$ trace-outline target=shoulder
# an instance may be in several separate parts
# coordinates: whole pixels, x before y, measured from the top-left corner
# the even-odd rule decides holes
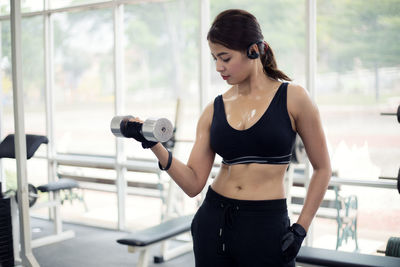
[[[209,128],[211,125],[213,115],[214,111],[214,100],[206,105],[201,114],[198,122],[198,126],[200,126]]]
[[[290,83],[288,84],[287,95],[287,104],[288,110],[290,113],[294,118],[298,117],[301,113],[307,110],[312,110],[316,111],[316,106],[314,102],[311,98],[308,91],[306,89],[299,85],[294,83]]]
[[[288,101],[299,101],[309,98],[310,100],[310,97],[308,92],[306,89],[299,85],[294,83],[289,83],[288,86],[287,93],[288,97]]]

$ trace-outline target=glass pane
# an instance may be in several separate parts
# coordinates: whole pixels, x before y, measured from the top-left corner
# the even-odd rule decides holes
[[[397,172],[397,160],[400,156],[399,128],[395,116],[381,116],[380,112],[396,112],[399,101],[400,89],[397,85],[400,81],[398,40],[393,37],[400,34],[399,25],[395,17],[400,9],[400,4],[392,1],[370,2],[366,4],[362,1],[319,1],[318,16],[319,31],[318,35],[319,59],[318,88],[317,100],[321,107],[328,136],[332,150],[334,167],[338,170],[340,174],[347,177],[368,178],[376,179],[380,176],[395,176]],[[346,19],[340,20],[336,19],[339,14]]]
[[[25,101],[24,100],[25,123],[25,129],[27,133],[46,135],[46,106],[45,97],[44,51],[43,28],[43,16],[34,16],[36,17],[23,18],[21,27],[22,29],[22,43],[21,47],[22,51],[22,59],[23,63],[22,67],[23,77],[23,85]]]
[[[400,89],[400,54],[397,37],[400,33],[398,15],[400,11],[400,3],[396,1],[363,1],[359,0],[349,1],[324,1],[317,1],[318,45],[318,66],[316,100],[319,107],[328,142],[333,170],[339,177],[379,181],[381,176],[396,178],[398,172],[400,153],[400,128],[395,116],[382,116],[381,112],[396,112],[399,103]],[[360,252],[374,253],[386,243],[389,236],[398,233],[398,224],[394,219],[394,214],[398,214],[398,196],[395,190],[352,188],[347,192],[358,195],[359,202],[359,240]]]
[[[93,3],[100,2],[104,2],[106,1],[98,0],[49,0],[50,8],[52,9],[68,7],[73,6],[88,4]]]
[[[126,5],[125,10],[125,86],[126,90],[125,99],[125,113],[145,119],[149,117],[166,117],[174,123],[177,111],[177,98],[181,99],[178,113],[177,136],[181,139],[194,139],[196,125],[199,113],[198,62],[198,4],[194,1],[171,1],[163,3],[146,3],[134,5]],[[150,151],[144,150],[135,142],[127,142],[128,156],[137,157],[149,157],[154,159],[154,155]]]
[[[28,12],[39,11],[43,10],[43,0],[22,0],[21,3],[21,10],[23,13]],[[10,13],[10,0],[0,0],[0,15],[9,15]]]
[[[55,85],[54,90],[55,108],[54,119],[56,152],[67,153],[100,154],[114,154],[115,143],[109,127],[110,121],[114,112],[113,96],[114,92],[113,79],[113,28],[112,11],[108,9],[103,9],[72,13],[60,13],[54,14],[54,57]]]
[[[0,96],[1,102],[0,111],[2,116],[0,119],[0,126],[2,137],[10,133],[14,133],[13,105],[13,98],[12,77],[11,73],[12,69],[11,62],[11,36],[10,21],[0,21],[1,29],[1,69],[0,76],[1,80],[0,87]]]
[[[43,9],[43,5],[44,1],[43,0],[37,1],[39,0],[25,0],[21,1],[21,9],[23,13],[26,12],[42,11]],[[50,1],[51,3],[51,0]]]
[[[24,108],[25,132],[29,133],[46,135],[44,77],[43,38],[43,22],[42,17],[38,16],[37,17],[25,18],[22,21],[22,28],[21,37],[22,43],[21,47],[22,51],[22,72],[24,96]],[[1,99],[3,116],[2,121],[1,128],[4,135],[14,132],[13,106],[12,75],[11,42],[10,25],[9,21],[1,21],[1,28],[2,46],[1,53]]]
[[[10,1],[8,0],[0,0],[0,15],[9,15],[10,13]]]

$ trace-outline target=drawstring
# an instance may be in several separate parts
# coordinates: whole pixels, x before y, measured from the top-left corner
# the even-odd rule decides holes
[[[224,238],[224,230],[225,226],[230,229],[232,230],[235,213],[239,210],[239,206],[230,204],[223,203],[221,202],[220,206],[223,210],[222,214],[221,223],[219,230],[219,239],[220,241],[218,245],[219,249],[218,250],[222,253],[224,253],[226,249],[226,246]]]

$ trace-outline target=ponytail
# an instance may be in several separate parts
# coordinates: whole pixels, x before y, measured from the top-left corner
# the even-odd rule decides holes
[[[263,70],[265,74],[269,77],[273,79],[278,80],[293,81],[287,75],[278,69],[274,54],[270,46],[265,41],[264,43],[264,48],[265,53],[262,53],[261,57],[261,61],[263,65]]]

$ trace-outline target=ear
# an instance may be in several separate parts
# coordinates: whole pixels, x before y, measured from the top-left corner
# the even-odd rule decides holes
[[[257,44],[258,43],[255,43],[251,45],[247,48],[247,57],[251,59],[256,59],[260,56],[259,51]]]
[[[250,52],[255,52],[259,54],[260,54],[260,51],[258,46],[256,43],[254,44],[250,47]]]

